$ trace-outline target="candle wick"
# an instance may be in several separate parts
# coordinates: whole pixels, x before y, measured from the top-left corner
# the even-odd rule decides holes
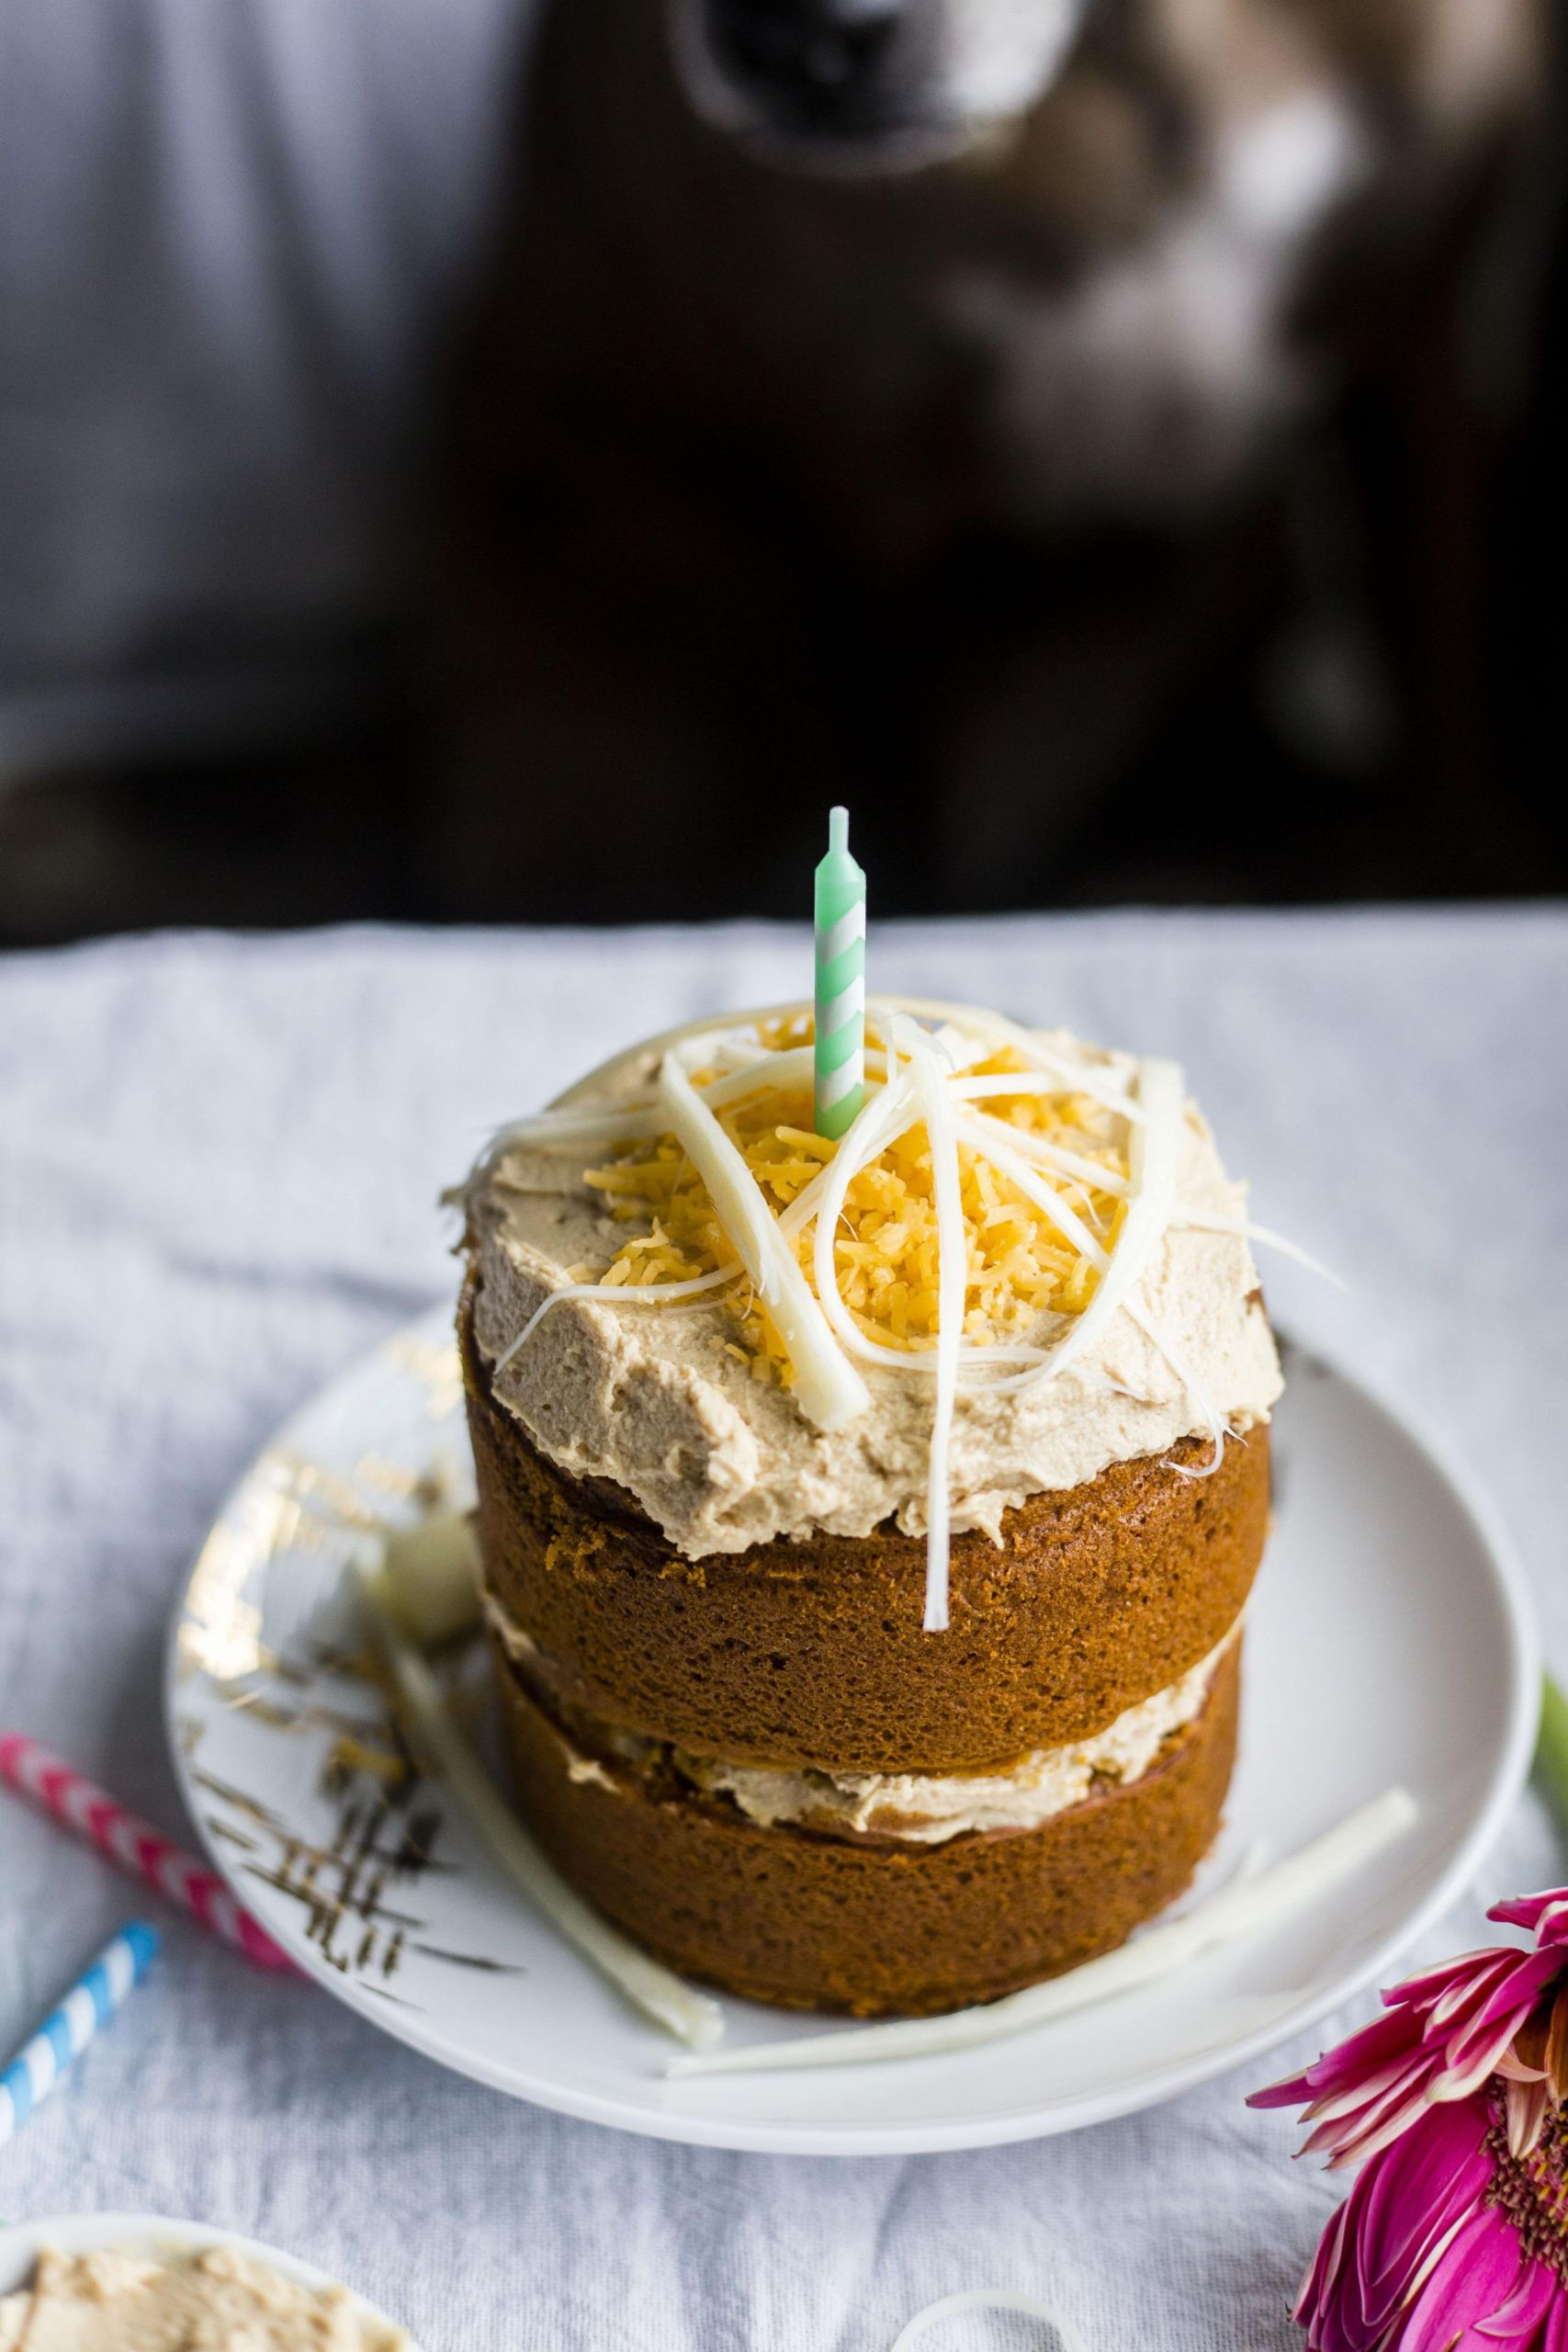
[[[829,846],[830,854],[847,854],[849,842],[849,812],[846,807],[834,807],[829,811]]]

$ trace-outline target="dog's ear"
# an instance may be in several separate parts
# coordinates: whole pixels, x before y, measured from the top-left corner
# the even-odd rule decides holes
[[[667,0],[677,69],[689,103],[705,121],[759,153],[810,169],[844,172],[897,169],[938,160],[1024,114],[1046,93],[1066,58],[1089,0]]]

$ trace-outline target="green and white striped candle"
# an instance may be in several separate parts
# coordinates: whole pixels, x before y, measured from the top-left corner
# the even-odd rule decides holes
[[[866,917],[864,873],[848,851],[848,810],[840,807],[829,811],[829,846],[815,875],[815,1125],[818,1133],[835,1141],[842,1136],[861,1109],[864,1099],[864,969]]]

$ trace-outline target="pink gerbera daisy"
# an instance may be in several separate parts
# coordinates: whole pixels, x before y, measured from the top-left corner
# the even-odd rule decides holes
[[[1568,2352],[1568,1889],[1496,1905],[1488,1916],[1532,1934],[1533,1948],[1504,1947],[1469,1953],[1406,1981],[1384,1996],[1386,2014],[1295,2076],[1252,2096],[1252,2106],[1301,2105],[1312,2129],[1302,2152],[1326,2153],[1330,2165],[1366,2167],[1324,2235],[1294,2312],[1317,2352]]]

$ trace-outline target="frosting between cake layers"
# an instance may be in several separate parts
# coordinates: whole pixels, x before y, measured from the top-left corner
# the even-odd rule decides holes
[[[493,1379],[494,1395],[543,1452],[572,1476],[608,1478],[628,1491],[680,1552],[693,1558],[817,1532],[863,1537],[890,1519],[909,1534],[922,1532],[932,1415],[930,1385],[868,1366],[869,1408],[832,1431],[813,1427],[786,1389],[754,1378],[728,1306],[701,1303],[685,1307],[615,1305],[612,1295],[563,1302]],[[1282,1384],[1249,1250],[1240,1235],[1172,1224],[1107,1329],[1057,1376],[1012,1394],[960,1393],[949,1453],[952,1524],[998,1535],[1004,1511],[1033,1493],[1078,1487],[1112,1463],[1157,1453],[1206,1427],[1205,1401],[1235,1431],[1266,1419]],[[581,1173],[591,1159],[521,1146],[485,1165],[463,1195],[478,1275],[474,1326],[481,1352],[493,1364],[546,1295],[573,1281],[595,1280],[626,1237]],[[1177,1192],[1185,1209],[1235,1219],[1245,1216],[1246,1188],[1228,1181],[1206,1124],[1189,1103],[1180,1143]],[[658,1065],[653,1052],[625,1057],[573,1104],[610,1103],[646,1086]],[[1134,1064],[1057,1032],[1047,1042],[1120,1077]],[[1064,1325],[1046,1312],[1034,1336],[1047,1342]]]
[[[1218,1648],[1175,1684],[1124,1712],[1105,1731],[1081,1743],[1032,1754],[1009,1773],[950,1775],[775,1771],[677,1758],[677,1769],[705,1792],[728,1794],[743,1813],[761,1825],[795,1824],[897,1838],[903,1842],[939,1843],[964,1833],[1033,1828],[1083,1801],[1100,1781],[1125,1785],[1145,1776],[1170,1736],[1190,1724],[1201,1711],[1216,1667],[1235,1635],[1234,1631]]]
[[[727,1763],[601,1724],[593,1724],[594,1738],[618,1764],[638,1772],[664,1765],[702,1793],[727,1797],[749,1818],[763,1826],[795,1826],[824,1832],[934,1845],[964,1834],[1034,1828],[1085,1800],[1099,1784],[1127,1785],[1151,1770],[1166,1743],[1200,1715],[1218,1666],[1240,1634],[1238,1623],[1211,1653],[1171,1685],[1127,1709],[1101,1732],[1065,1747],[1036,1751],[1005,1772],[942,1775],[870,1772],[829,1773],[818,1769],[758,1767]],[[535,1644],[490,1594],[485,1613],[504,1646],[531,1682],[543,1664]],[[583,1753],[557,1721],[571,1779],[615,1790],[615,1773],[592,1755]]]

